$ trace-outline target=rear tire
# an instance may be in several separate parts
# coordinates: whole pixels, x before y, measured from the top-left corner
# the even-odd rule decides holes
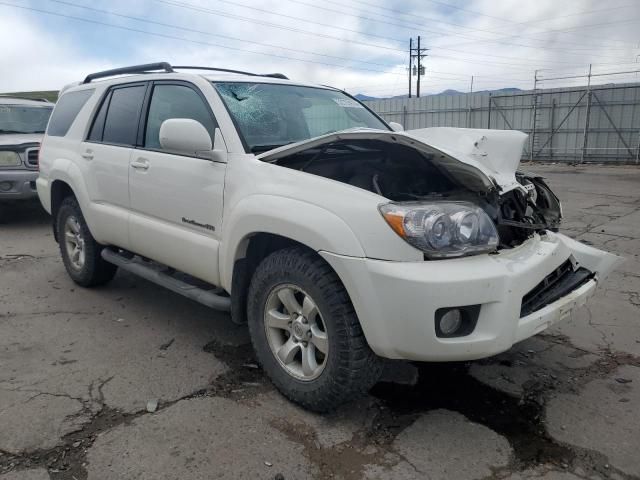
[[[116,266],[105,261],[101,256],[101,252],[104,247],[97,243],[91,234],[76,199],[71,196],[64,199],[57,213],[56,222],[56,229],[59,246],[64,265],[69,275],[74,282],[84,287],[90,287],[105,284],[113,278],[117,270]]]
[[[378,380],[382,367],[382,360],[374,354],[368,345],[348,295],[339,278],[326,262],[314,252],[299,246],[278,251],[265,258],[256,269],[249,288],[248,300],[248,326],[258,361],[279,391],[291,400],[310,410],[321,412],[329,411],[365,392]]]

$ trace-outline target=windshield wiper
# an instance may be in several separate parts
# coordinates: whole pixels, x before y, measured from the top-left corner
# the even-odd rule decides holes
[[[0,129],[0,134],[19,134],[23,133],[23,132],[11,130],[6,130]]]
[[[252,147],[251,148],[251,152],[254,153],[262,153],[290,144],[295,142],[288,142],[286,143],[281,144],[265,145],[256,145]]]

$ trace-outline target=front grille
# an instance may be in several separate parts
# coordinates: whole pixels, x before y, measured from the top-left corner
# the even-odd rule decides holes
[[[521,308],[520,316],[523,317],[535,312],[561,298],[584,284],[592,278],[595,274],[584,268],[580,267],[575,270],[571,261],[567,260],[550,274],[545,277],[542,281],[523,297]]]
[[[39,150],[40,149],[35,148],[27,150],[27,165],[30,167],[37,168],[38,166],[38,158]]]

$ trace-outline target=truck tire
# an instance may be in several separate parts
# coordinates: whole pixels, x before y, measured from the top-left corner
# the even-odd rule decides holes
[[[97,243],[92,236],[86,223],[77,200],[70,196],[64,199],[57,213],[56,222],[56,229],[61,255],[67,272],[74,282],[83,287],[90,287],[105,284],[113,278],[117,270],[116,266],[102,259],[101,252],[104,247]]]
[[[258,362],[280,392],[294,402],[316,412],[326,412],[367,391],[379,378],[383,362],[370,349],[348,295],[339,278],[326,262],[314,252],[300,247],[292,247],[272,253],[259,264],[251,281],[248,297],[248,326]]]

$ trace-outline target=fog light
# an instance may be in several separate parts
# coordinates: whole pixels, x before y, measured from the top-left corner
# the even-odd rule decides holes
[[[447,312],[440,318],[439,323],[440,330],[444,336],[451,336],[459,329],[462,324],[462,312],[458,309],[452,309]]]
[[[0,191],[7,192],[11,190],[13,185],[12,186],[12,182],[4,181],[2,182],[0,182]]]
[[[478,321],[481,305],[468,305],[466,306],[449,307],[437,309],[435,313],[435,332],[437,337],[444,338],[462,337],[471,334],[474,330]]]

